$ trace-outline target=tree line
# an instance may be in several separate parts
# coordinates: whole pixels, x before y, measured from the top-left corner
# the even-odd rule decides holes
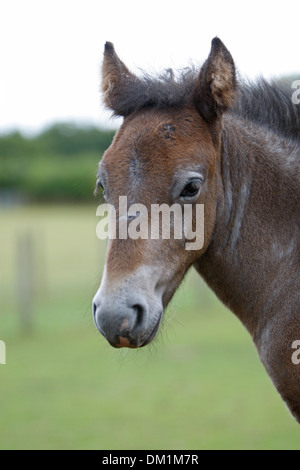
[[[34,137],[26,137],[19,132],[15,132],[0,136],[0,195],[17,195],[21,198],[36,202],[73,201],[93,201],[93,192],[95,185],[97,169],[98,164],[104,152],[109,147],[116,131],[100,129],[90,126],[85,127],[67,123],[60,123],[53,125]]]

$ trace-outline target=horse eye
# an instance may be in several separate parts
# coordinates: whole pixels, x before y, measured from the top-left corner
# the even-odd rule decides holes
[[[194,197],[198,194],[201,187],[201,181],[199,180],[195,180],[188,183],[183,190],[180,196],[182,198],[190,198]]]

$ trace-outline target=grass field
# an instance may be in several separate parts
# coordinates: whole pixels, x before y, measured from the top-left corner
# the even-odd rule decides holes
[[[98,287],[103,265],[105,245],[96,239],[96,207],[34,207],[6,210],[0,209],[0,339],[5,341],[7,349],[7,365],[0,365],[0,449],[276,449],[300,449],[300,428],[290,416],[260,363],[251,339],[236,318],[221,305],[196,274],[190,274],[166,313],[162,332],[153,346],[137,351],[118,351],[110,348],[94,328],[91,313],[91,300]],[[17,249],[19,234],[31,232],[36,242],[34,321],[33,330],[29,335],[22,334],[18,312],[19,308],[17,281],[20,270]]]

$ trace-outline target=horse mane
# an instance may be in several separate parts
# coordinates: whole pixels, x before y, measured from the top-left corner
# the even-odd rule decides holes
[[[292,96],[295,90],[292,89],[292,82],[281,80],[273,80],[269,82],[262,78],[258,78],[254,83],[248,80],[241,80],[239,83],[237,97],[231,110],[235,114],[242,117],[247,120],[255,123],[273,132],[286,138],[291,138],[300,141],[300,105],[293,104]]]
[[[239,79],[237,87],[237,97],[229,112],[270,130],[284,137],[300,140],[300,105],[295,105],[292,100],[293,89],[288,81],[276,80],[269,82],[262,77],[254,81]],[[137,81],[128,85],[126,91],[118,103],[117,115],[126,115],[148,107],[157,108],[180,107],[191,104],[200,69],[194,67],[187,67],[175,73],[172,69],[167,69],[160,75],[152,76],[144,72]]]
[[[113,110],[115,115],[124,116],[148,107],[161,109],[171,107],[179,107],[184,106],[191,102],[194,89],[198,73],[195,68],[186,68],[177,72],[176,75],[172,69],[167,69],[159,75],[153,76],[145,72],[137,80],[126,84],[126,92],[120,96],[117,105],[117,110]]]

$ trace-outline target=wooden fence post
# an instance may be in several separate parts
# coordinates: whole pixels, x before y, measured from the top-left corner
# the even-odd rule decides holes
[[[33,329],[33,310],[35,287],[35,261],[34,238],[31,232],[19,235],[17,242],[17,295],[20,325],[21,333],[25,335],[32,333]]]

